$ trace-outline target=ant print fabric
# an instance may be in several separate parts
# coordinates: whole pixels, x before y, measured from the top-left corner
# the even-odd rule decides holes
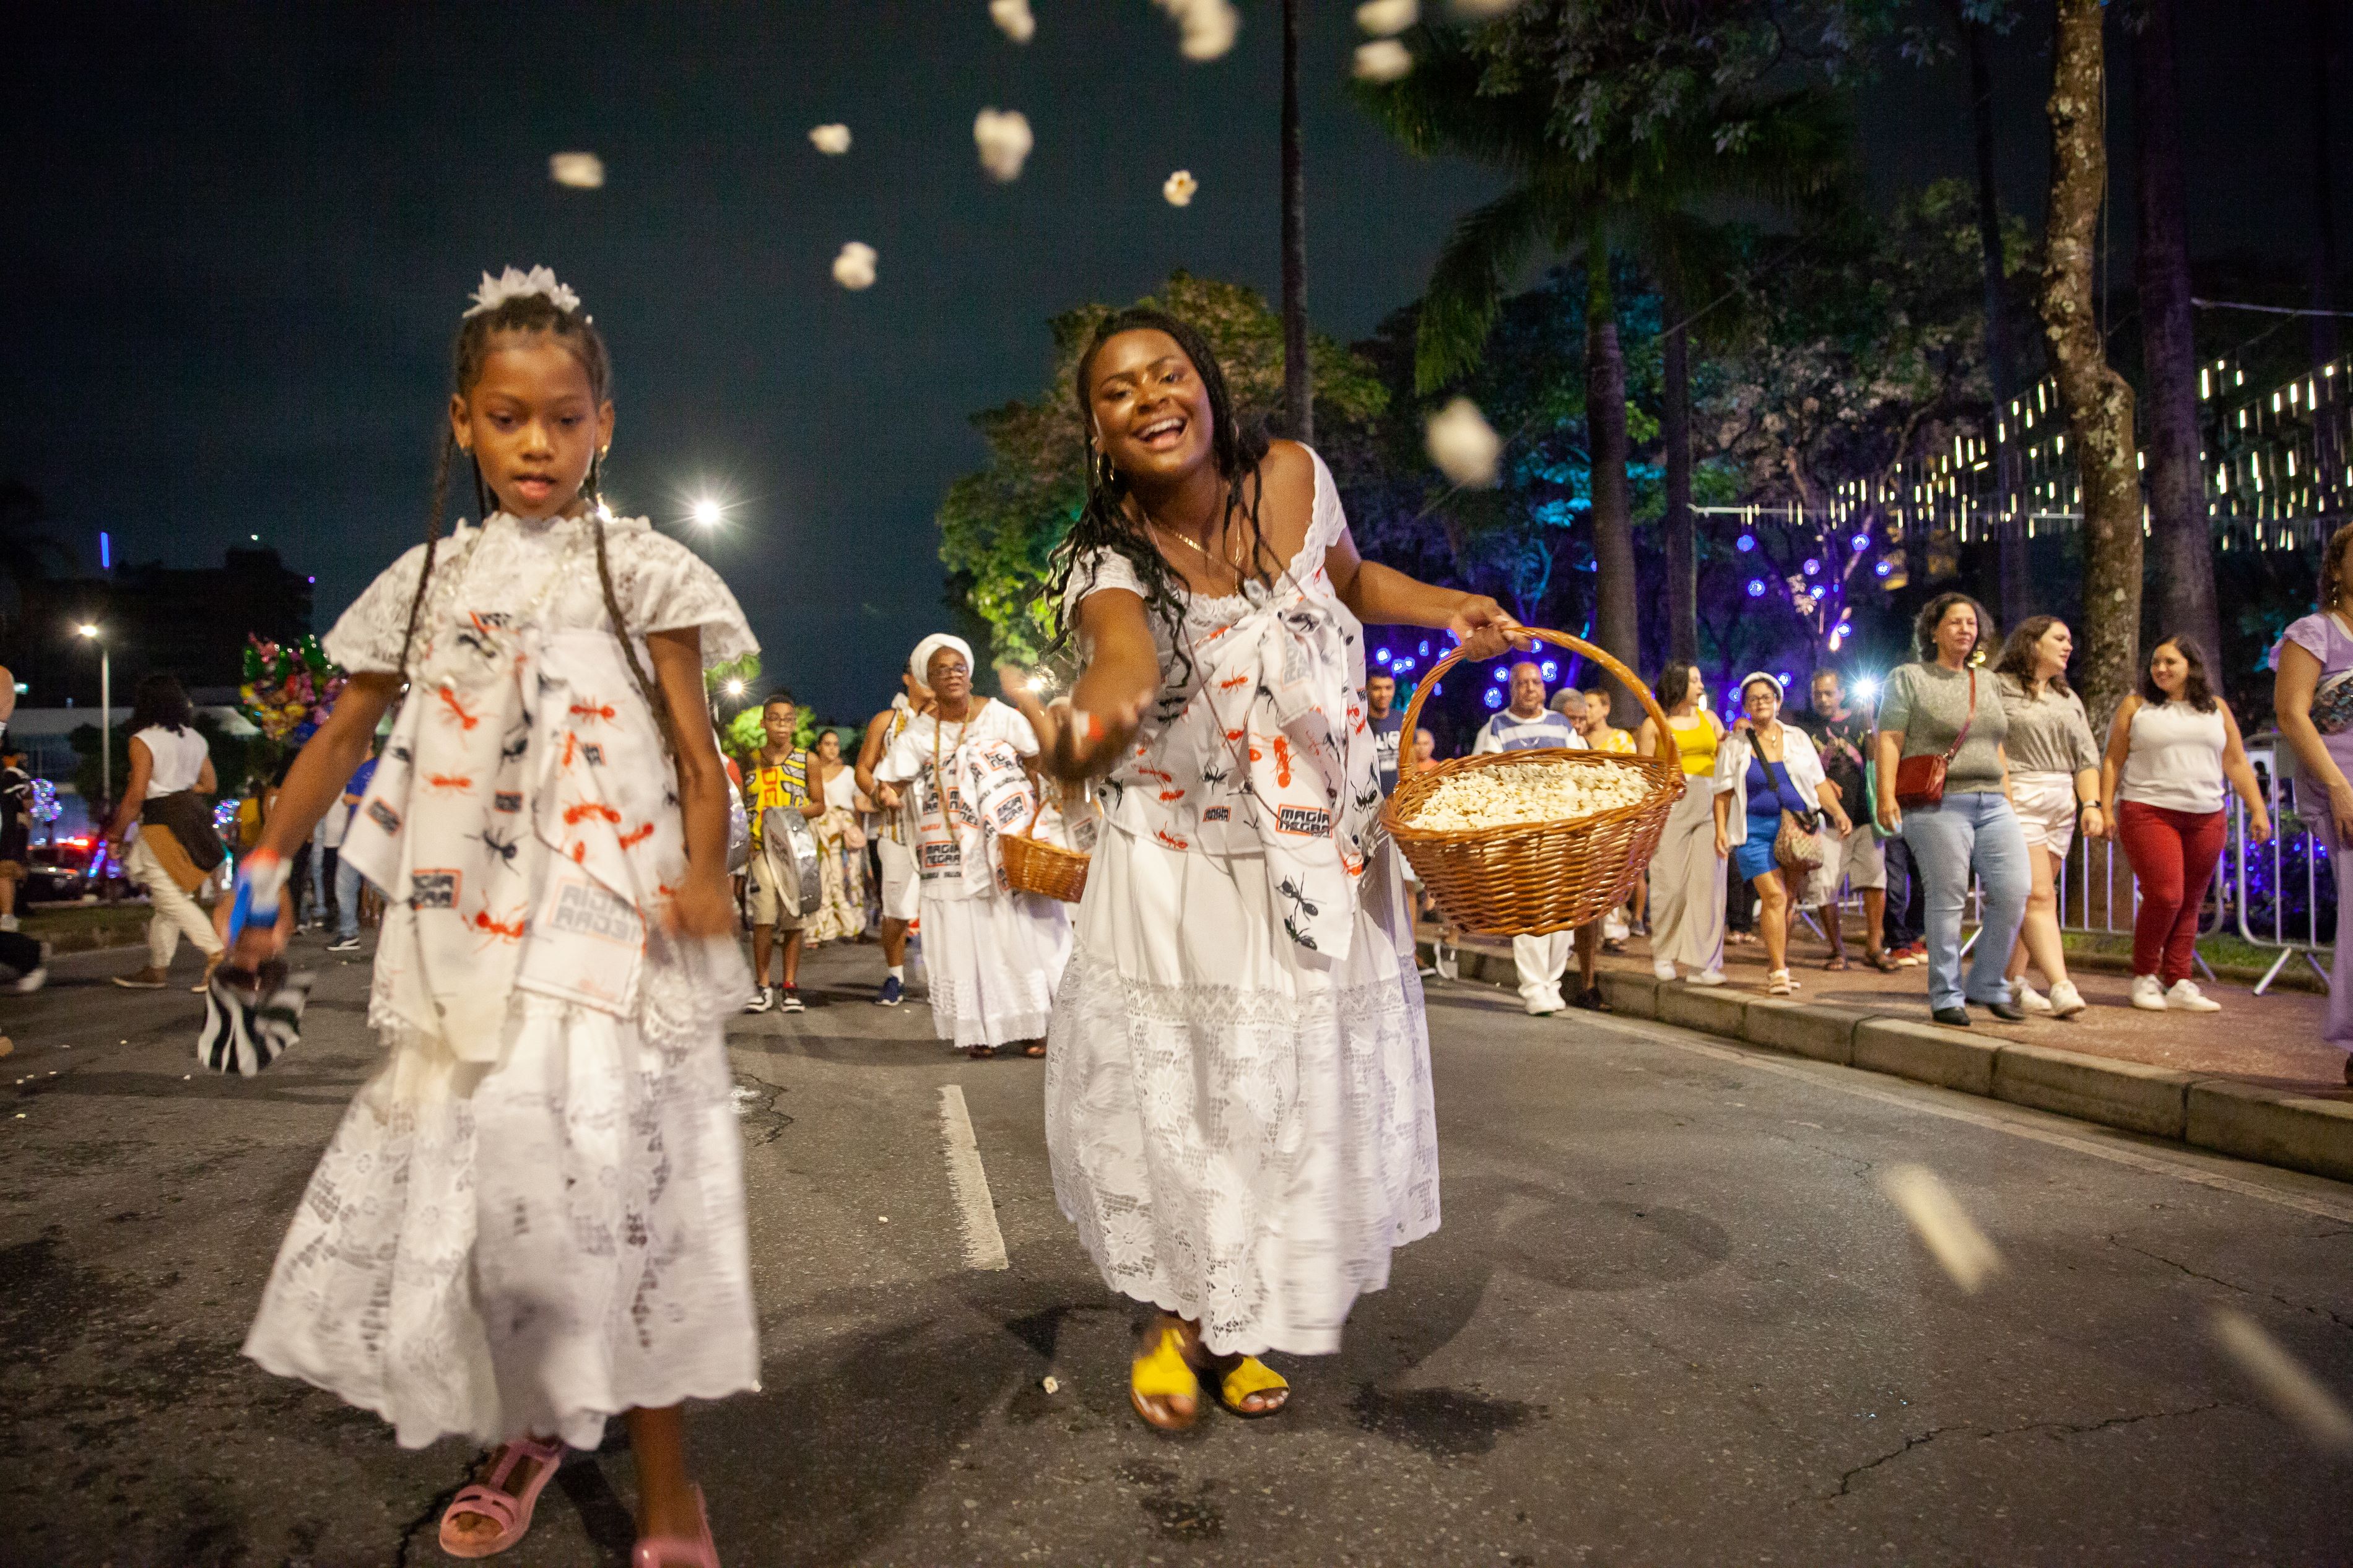
[[[1270,589],[1251,584],[1243,595],[1190,600],[1181,646],[1192,663],[1175,657],[1176,642],[1162,648],[1163,686],[1130,752],[1101,787],[1111,825],[1181,852],[1198,846],[1216,855],[1261,855],[1291,941],[1339,960],[1346,956],[1381,795],[1378,746],[1365,713],[1362,628],[1335,594],[1322,560],[1346,525],[1331,477],[1319,456],[1315,460],[1315,521],[1298,557]],[[1071,595],[1109,588],[1143,592],[1125,557],[1105,551],[1073,573]],[[1155,640],[1166,641],[1166,629],[1155,621]]]
[[[387,896],[369,1013],[391,1050],[343,1119],[297,1211],[245,1349],[269,1371],[309,1380],[392,1422],[404,1446],[459,1434],[484,1443],[536,1432],[592,1447],[609,1412],[756,1387],[758,1367],[723,1022],[750,983],[733,942],[674,936],[662,915],[687,867],[673,768],[611,624],[586,521],[526,524],[501,515],[442,542],[408,657],[411,685],[343,851]],[[613,587],[629,634],[699,626],[706,660],[725,662],[755,647],[731,594],[705,564],[640,521],[606,522]],[[329,656],[354,671],[396,671],[422,549],[383,574],[324,640]]]

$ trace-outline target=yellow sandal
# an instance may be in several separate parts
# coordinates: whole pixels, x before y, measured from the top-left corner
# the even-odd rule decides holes
[[[1243,1356],[1223,1373],[1219,1383],[1219,1398],[1229,1411],[1247,1419],[1274,1415],[1287,1406],[1289,1385],[1286,1380],[1253,1356]],[[1281,1390],[1283,1397],[1271,1404],[1250,1409],[1244,1402],[1252,1395]]]
[[[1133,1360],[1131,1369],[1131,1402],[1139,1415],[1155,1429],[1173,1432],[1188,1429],[1198,1417],[1200,1407],[1200,1384],[1194,1369],[1184,1354],[1184,1336],[1178,1329],[1168,1327],[1162,1329],[1157,1348]],[[1193,1401],[1193,1410],[1181,1414],[1167,1406],[1158,1415],[1145,1401],[1169,1399],[1186,1396]]]

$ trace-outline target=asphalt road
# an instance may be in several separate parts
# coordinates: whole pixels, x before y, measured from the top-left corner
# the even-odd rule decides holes
[[[1106,1293],[1052,1203],[1039,1122],[1039,1063],[962,1061],[931,1041],[920,1005],[888,1013],[864,1002],[878,960],[866,949],[813,960],[811,1012],[742,1019],[732,1037],[743,1106],[765,1388],[691,1415],[698,1471],[729,1563],[2334,1563],[2353,1560],[2352,1465],[2316,1456],[2213,1344],[2215,1309],[2248,1313],[2339,1394],[2353,1394],[2353,1190],[1866,1074],[1734,1048],[1657,1025],[1524,1017],[1500,992],[1448,986],[1431,994],[1446,1223],[1398,1258],[1391,1289],[1361,1302],[1340,1356],[1290,1363],[1293,1409],[1249,1425],[1214,1411],[1179,1438],[1144,1430],[1124,1395],[1132,1314]],[[0,1564],[432,1563],[434,1521],[473,1457],[455,1444],[405,1453],[374,1418],[250,1366],[237,1352],[269,1260],[318,1152],[376,1053],[364,1025],[364,966],[327,957],[303,1044],[260,1080],[203,1078],[192,1059],[195,999],[108,987],[136,952],[63,960],[47,992],[0,1005],[19,1049],[0,1068]],[[617,1428],[602,1453],[566,1465],[512,1564],[625,1563],[632,1473]],[[1894,1162],[1934,1168],[1989,1234],[2005,1267],[1973,1298],[1942,1274],[1875,1184]],[[943,1106],[959,1089],[1010,1268],[976,1268],[989,1238],[964,1223]]]

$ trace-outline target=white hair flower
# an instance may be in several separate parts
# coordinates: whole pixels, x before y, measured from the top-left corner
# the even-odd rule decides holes
[[[814,127],[808,133],[809,140],[820,153],[829,155],[839,155],[847,153],[851,147],[851,134],[846,124],[829,123]]]
[[[1408,49],[1395,38],[1382,38],[1358,46],[1354,54],[1353,74],[1360,79],[1379,83],[1394,82],[1408,75],[1413,68],[1413,58]]]
[[[1475,488],[1493,488],[1497,482],[1502,442],[1474,403],[1459,395],[1429,421],[1426,432],[1428,453],[1439,468],[1458,485]]]
[[[1176,19],[1180,26],[1180,50],[1187,59],[1206,62],[1220,58],[1231,49],[1240,27],[1240,14],[1230,0],[1154,0],[1158,6]]]
[[[471,297],[475,303],[462,314],[467,318],[491,310],[511,299],[538,295],[545,297],[560,309],[568,312],[579,310],[581,301],[575,291],[557,279],[551,268],[543,266],[535,267],[526,273],[510,265],[495,279],[487,271],[483,272],[480,286]]]
[[[600,158],[593,153],[577,151],[554,153],[550,158],[550,176],[555,184],[580,189],[598,189],[605,184],[606,172]]]
[[[1375,37],[1389,37],[1413,26],[1419,18],[1419,0],[1368,0],[1356,9],[1355,18],[1361,30]]]
[[[993,23],[1015,43],[1027,44],[1034,35],[1037,26],[1028,0],[990,0],[989,11]]]
[[[976,119],[974,133],[981,164],[993,178],[1001,183],[1017,179],[1035,141],[1027,118],[1019,111],[999,111],[992,107],[983,109]]]
[[[872,286],[876,279],[877,251],[868,244],[854,241],[846,243],[833,262],[832,271],[835,280],[847,290],[859,291]]]
[[[1173,206],[1183,207],[1189,205],[1198,188],[1198,182],[1188,171],[1181,169],[1171,174],[1164,183],[1162,189],[1165,199]]]

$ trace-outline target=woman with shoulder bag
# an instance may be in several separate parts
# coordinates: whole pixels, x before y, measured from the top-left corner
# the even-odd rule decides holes
[[[1745,677],[1739,689],[1745,717],[1719,747],[1714,779],[1715,854],[1731,859],[1761,899],[1758,925],[1768,960],[1767,994],[1785,997],[1797,989],[1787,966],[1788,924],[1791,904],[1787,878],[1808,878],[1824,858],[1817,825],[1825,816],[1841,837],[1852,827],[1831,788],[1810,738],[1778,720],[1784,689],[1778,679],[1760,670]]]
[[[1935,1022],[1968,1027],[1967,1002],[1974,1001],[2005,1022],[2023,1021],[2029,1015],[2013,1004],[2005,969],[2022,921],[2031,880],[2023,833],[2010,802],[2006,712],[1991,675],[1975,667],[1974,655],[1991,633],[1991,620],[1968,595],[1948,592],[1929,600],[1915,624],[1915,659],[1887,676],[1880,704],[1875,780],[1880,821],[1889,832],[1901,832],[1926,891],[1930,1005]],[[1983,889],[1982,923],[1965,990],[1960,971],[1961,921],[1973,869]]]
[[[2338,911],[2353,908],[2353,596],[2348,596],[2348,552],[2353,552],[2353,523],[2336,530],[2325,548],[2320,571],[2319,612],[2291,624],[2274,653],[2275,722],[2297,763],[2296,804],[2299,816],[2324,846],[2334,871]],[[2322,1037],[2325,1042],[2353,1054],[2353,921],[2340,913]],[[2353,1055],[2348,1055],[2345,1079],[2353,1084]]]

